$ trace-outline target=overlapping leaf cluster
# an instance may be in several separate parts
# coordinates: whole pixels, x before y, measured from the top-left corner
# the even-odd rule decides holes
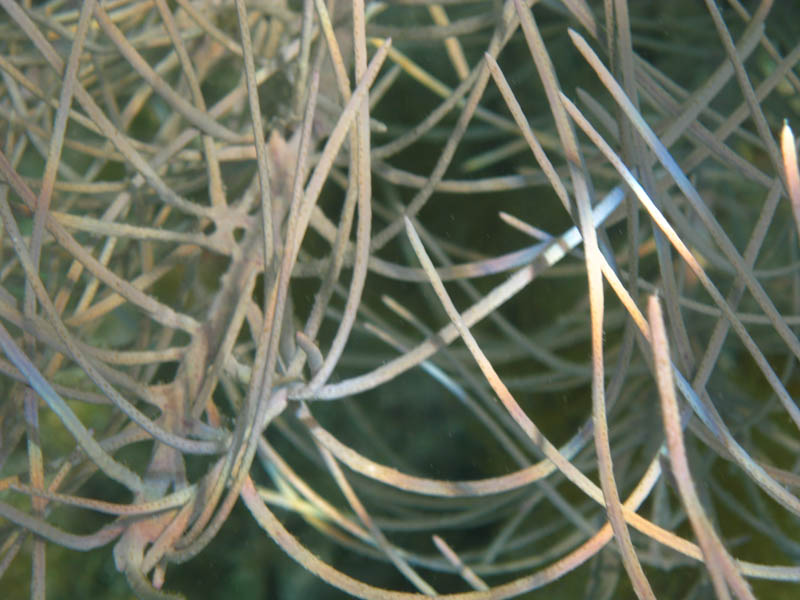
[[[208,551],[240,502],[266,536],[315,577],[360,598],[506,598],[560,590],[572,597],[794,598],[800,576],[798,359],[800,182],[792,124],[800,113],[799,50],[787,3],[692,2],[420,0],[206,1],[130,0],[38,3],[0,0],[0,524],[0,573],[14,590],[24,565],[32,598],[47,598],[56,546],[80,553],[105,546],[139,598],[174,598],[182,564]]]

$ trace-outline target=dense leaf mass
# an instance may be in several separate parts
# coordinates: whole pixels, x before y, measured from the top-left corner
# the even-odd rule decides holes
[[[800,55],[793,2],[521,0],[85,0],[0,0],[0,586],[6,598],[64,598],[377,598],[796,598],[800,579],[799,263],[800,181],[793,127],[800,123]]]

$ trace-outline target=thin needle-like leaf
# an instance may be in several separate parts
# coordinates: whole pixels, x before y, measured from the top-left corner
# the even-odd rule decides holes
[[[650,296],[648,303],[648,314],[654,358],[656,379],[658,384],[666,441],[673,473],[690,520],[706,559],[713,585],[718,598],[722,600],[730,597],[728,590],[729,585],[739,599],[754,599],[752,592],[714,531],[697,495],[688,463],[683,437],[683,430],[674,389],[668,340],[657,296]]]
[[[798,169],[795,138],[787,120],[784,123],[781,134],[781,146],[783,161],[783,166],[793,213],[795,218],[798,235],[800,235],[800,173]]]

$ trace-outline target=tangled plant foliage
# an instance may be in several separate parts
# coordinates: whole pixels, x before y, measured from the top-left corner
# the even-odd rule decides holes
[[[789,598],[800,591],[800,507],[798,373],[800,183],[791,121],[800,114],[799,50],[790,2],[704,2],[404,0],[365,3],[361,0],[88,0],[84,2],[0,0],[0,236],[0,575],[30,570],[30,597],[46,598],[47,563],[61,546],[78,566],[81,551],[112,547],[114,563],[139,598],[175,598],[180,565],[209,550],[238,503],[281,550],[333,589],[361,598],[507,598],[540,593],[592,598]]]

